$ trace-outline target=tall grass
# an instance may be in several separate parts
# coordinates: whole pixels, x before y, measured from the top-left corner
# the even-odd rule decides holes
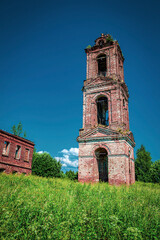
[[[93,185],[87,184],[82,184],[63,179],[58,179],[44,178],[32,176],[14,175],[10,175],[0,174],[0,239],[64,239],[72,239],[76,240],[81,239],[131,239],[159,239],[158,233],[159,229],[159,220],[160,186],[155,184],[137,183],[129,187],[123,186],[118,187],[110,186],[106,183],[102,183]]]

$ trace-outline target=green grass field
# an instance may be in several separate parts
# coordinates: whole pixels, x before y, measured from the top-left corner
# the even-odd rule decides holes
[[[0,239],[57,239],[92,239],[150,239],[159,239],[159,230],[160,217],[159,213],[160,207],[160,185],[154,184],[137,183],[129,187],[123,186],[118,187],[110,186],[106,183],[101,183],[93,185],[87,184],[83,185],[77,182],[73,182],[69,180],[59,179],[44,178],[32,176],[12,175],[0,174]]]

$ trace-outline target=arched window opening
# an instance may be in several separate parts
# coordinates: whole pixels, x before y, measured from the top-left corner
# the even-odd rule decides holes
[[[123,105],[125,108],[125,100],[123,98]]]
[[[108,180],[108,155],[107,151],[103,148],[98,148],[95,152],[96,157],[98,166],[99,176],[99,180],[102,181],[107,182]]]
[[[100,97],[99,99],[98,97],[97,104],[97,116],[98,124],[106,125],[107,126],[109,125],[109,121],[108,108],[108,99],[105,97]]]
[[[98,42],[100,47],[102,48],[104,46],[104,42],[105,41],[101,40]]]
[[[105,76],[106,76],[107,69],[106,64],[106,55],[104,54],[102,54],[97,57],[98,67],[98,75]]]

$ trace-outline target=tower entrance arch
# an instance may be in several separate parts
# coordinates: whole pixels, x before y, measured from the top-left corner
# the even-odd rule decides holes
[[[107,149],[102,148],[98,148],[97,150],[96,148],[95,154],[97,162],[98,168],[99,177],[99,181],[107,182],[108,180],[108,154],[106,150]]]

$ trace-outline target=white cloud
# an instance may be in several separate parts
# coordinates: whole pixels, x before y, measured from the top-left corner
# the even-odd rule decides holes
[[[78,167],[78,160],[74,160],[72,161],[70,160],[68,155],[64,155],[63,157],[56,157],[54,158],[58,161],[61,161],[62,165],[62,166],[67,167],[65,166]]]
[[[65,154],[69,154],[69,151],[67,149],[63,149],[61,152]]]
[[[61,161],[62,159],[62,157],[54,157],[57,161]]]
[[[64,154],[71,155],[78,156],[79,150],[79,148],[70,148],[69,150],[65,149],[64,148],[61,152]]]
[[[63,156],[61,161],[67,165],[67,166],[78,167],[78,160],[70,161],[72,160],[70,160],[68,155],[65,155]]]
[[[70,148],[69,150],[65,149],[64,149],[60,152],[64,155],[61,157],[56,157],[54,158],[58,161],[61,161],[63,167],[73,167],[77,168],[78,166],[78,159],[76,159],[74,158],[79,156],[78,155],[79,149],[77,148]]]
[[[70,167],[77,168],[78,166],[78,158],[79,148],[70,148],[69,150],[67,149],[63,149],[61,152],[62,158],[61,156],[59,157],[55,157],[55,158],[57,161],[61,161],[62,165],[62,167]],[[39,154],[48,153],[47,151],[40,151],[38,152]]]
[[[42,154],[45,153],[49,153],[46,151],[40,151],[36,153]]]
[[[70,154],[75,155],[73,156],[78,156],[79,152],[79,148],[70,148],[70,151],[69,149]]]

